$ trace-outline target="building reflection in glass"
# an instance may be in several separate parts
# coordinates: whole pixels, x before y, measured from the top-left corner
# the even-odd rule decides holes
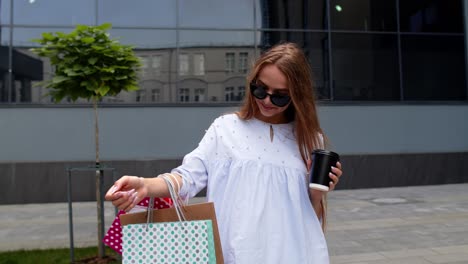
[[[140,91],[104,98],[103,103],[146,103],[150,104],[171,103],[239,103],[245,95],[247,74],[255,58],[264,50],[278,43],[286,41],[294,42],[303,48],[310,62],[318,98],[322,100],[396,101],[403,100],[466,100],[464,49],[462,44],[464,35],[461,0],[445,1],[439,0],[409,1],[388,0],[382,1],[360,0],[239,0],[235,1],[221,0],[141,0],[137,4],[124,0],[38,0],[34,1],[0,1],[0,102],[18,103],[22,102],[51,103],[45,88],[31,88],[35,82],[53,77],[53,71],[49,63],[29,53],[28,49],[36,45],[30,40],[39,37],[42,32],[71,31],[77,23],[90,24],[112,23],[111,37],[133,46],[143,65],[139,74]],[[419,58],[420,47],[428,43],[444,43],[445,40],[456,41],[451,50],[435,48],[426,50],[429,59],[434,52],[440,55],[437,60],[425,60],[423,64]],[[450,83],[446,95],[432,92],[437,88],[424,89],[428,86],[423,79],[429,79],[434,84]],[[445,71],[455,67],[459,70],[451,72]],[[436,69],[444,69],[439,75]]]

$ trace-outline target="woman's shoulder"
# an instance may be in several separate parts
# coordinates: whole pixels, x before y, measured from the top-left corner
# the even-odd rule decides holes
[[[244,120],[241,118],[235,113],[228,113],[230,114],[225,114],[218,117],[214,120],[211,126],[211,127],[217,131],[217,133],[229,133],[233,132],[234,133],[244,131],[250,127],[250,124],[251,120]]]
[[[239,118],[239,116],[235,113],[226,113],[228,114],[224,114],[215,119],[213,123],[218,125],[225,124],[229,124],[236,123],[244,121],[243,120]]]

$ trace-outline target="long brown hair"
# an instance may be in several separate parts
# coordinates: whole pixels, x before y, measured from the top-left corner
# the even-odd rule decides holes
[[[247,77],[247,89],[245,98],[242,106],[237,114],[240,118],[245,120],[250,119],[258,113],[259,109],[253,97],[250,93],[250,83],[256,78],[265,65],[274,64],[286,76],[288,84],[290,96],[292,101],[285,113],[288,122],[295,121],[294,131],[301,156],[304,162],[310,157],[310,153],[315,149],[324,147],[322,138],[323,132],[319,123],[315,101],[315,97],[311,75],[311,69],[306,57],[300,48],[295,43],[283,43],[273,47],[261,55],[254,65],[252,70]]]
[[[295,121],[294,126],[295,135],[301,156],[306,165],[311,153],[315,149],[325,147],[327,141],[320,126],[315,101],[316,100],[311,74],[311,68],[303,51],[295,43],[283,43],[275,46],[268,50],[259,57],[254,64],[251,71],[247,77],[246,84],[247,89],[243,104],[237,114],[242,119],[247,120],[255,117],[259,110],[254,98],[250,92],[250,83],[257,78],[260,71],[267,65],[274,65],[286,76],[290,95],[292,102],[284,112],[288,122]],[[322,229],[325,230],[326,222],[326,194],[321,201],[321,209]]]

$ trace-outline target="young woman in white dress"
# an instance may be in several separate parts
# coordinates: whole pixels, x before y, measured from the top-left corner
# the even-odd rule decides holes
[[[207,201],[214,201],[225,263],[243,264],[248,263],[291,263],[295,264],[314,263],[329,263],[327,245],[324,237],[323,228],[326,221],[325,192],[309,189],[307,173],[311,163],[309,156],[314,149],[324,148],[325,141],[318,119],[310,67],[302,50],[292,43],[285,43],[275,46],[261,55],[247,78],[248,90],[243,104],[238,112],[218,117],[211,125],[196,149],[185,156],[182,165],[172,170],[173,179],[177,181],[176,186],[180,186],[179,195],[184,198],[191,198],[207,186]],[[144,197],[169,197],[168,188],[161,177],[143,178],[135,176],[122,176],[105,195],[119,209],[128,211]],[[334,189],[342,173],[340,162],[332,168],[330,190]]]

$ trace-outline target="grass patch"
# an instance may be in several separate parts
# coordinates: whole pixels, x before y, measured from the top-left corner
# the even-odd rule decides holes
[[[35,264],[39,263],[70,264],[70,251],[67,247],[63,249],[30,250],[9,251],[5,252],[0,252],[0,264]],[[84,248],[75,248],[74,254],[76,263],[117,264],[122,262],[117,260],[119,255],[109,248],[106,247],[106,253],[107,258],[97,261],[93,258],[97,256],[98,251],[97,247],[88,247]]]

